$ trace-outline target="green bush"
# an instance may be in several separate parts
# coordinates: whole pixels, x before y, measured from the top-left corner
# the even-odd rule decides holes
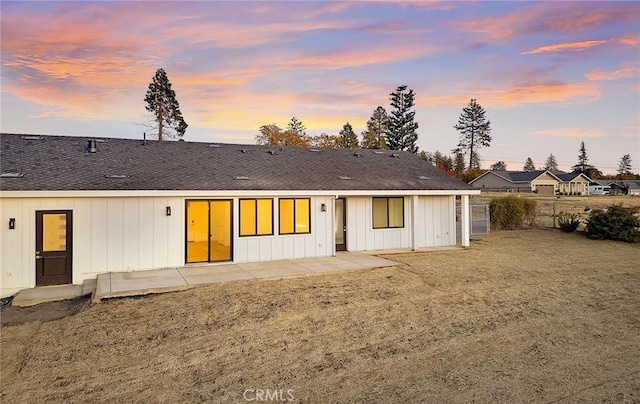
[[[536,212],[536,201],[531,199],[521,198],[510,195],[509,196],[496,198],[491,201],[490,208],[491,223],[493,228],[498,229],[512,229],[521,228],[527,225],[532,226],[535,224]]]
[[[580,214],[576,213],[572,214],[567,212],[560,212],[558,215],[558,222],[560,229],[566,232],[573,232],[577,229],[580,224]]]
[[[586,223],[586,232],[589,237],[600,239],[618,240],[628,242],[636,242],[640,241],[640,220],[637,215],[639,209],[635,208],[626,209],[620,205],[613,205],[608,207],[606,211],[600,209],[596,209],[592,211],[589,218]]]

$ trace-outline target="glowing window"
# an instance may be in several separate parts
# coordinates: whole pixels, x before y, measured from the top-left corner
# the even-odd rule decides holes
[[[310,199],[306,198],[301,199],[279,199],[279,234],[306,234],[310,233]]]
[[[273,199],[240,199],[240,236],[273,235]]]

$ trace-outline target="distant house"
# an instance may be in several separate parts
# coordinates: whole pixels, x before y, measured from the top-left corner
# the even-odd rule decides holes
[[[609,181],[608,186],[610,187],[610,191],[611,195],[625,195],[640,196],[640,180],[617,180],[615,181]]]
[[[568,173],[560,171],[554,171],[553,174],[562,181],[561,182],[558,187],[558,191],[567,195],[589,195],[589,185],[592,180],[582,173]]]
[[[558,189],[562,180],[552,173],[545,170],[537,170],[533,171],[488,171],[468,183],[474,188],[486,191],[508,192],[535,192],[541,195],[554,195]]]
[[[104,272],[133,271],[200,265],[206,266],[221,262],[239,263],[330,256],[341,250],[353,251],[403,249],[456,245],[456,198],[461,200],[461,246],[469,246],[469,196],[481,193],[409,152],[337,149],[333,150],[249,145],[136,140],[0,134],[0,215],[2,223],[0,253],[0,293],[5,296],[24,288],[62,284],[80,284]]]

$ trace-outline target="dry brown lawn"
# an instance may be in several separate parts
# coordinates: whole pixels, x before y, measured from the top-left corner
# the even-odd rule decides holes
[[[397,267],[336,273],[302,278],[266,281],[243,281],[207,286],[176,293],[106,301],[75,315],[58,320],[1,327],[1,401],[8,402],[246,402],[242,396],[247,389],[282,390],[282,400],[293,396],[297,402],[435,402],[636,402],[640,400],[640,246],[592,239],[545,229],[495,233],[473,241],[470,249],[389,256],[400,263]]]

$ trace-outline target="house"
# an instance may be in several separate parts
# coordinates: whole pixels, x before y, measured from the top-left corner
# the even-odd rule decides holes
[[[640,180],[617,180],[615,181],[608,181],[608,186],[610,189],[610,195],[625,195],[640,196]]]
[[[589,185],[592,180],[583,173],[568,173],[561,171],[553,171],[553,175],[562,180],[558,187],[558,191],[562,194],[569,195],[589,195]]]
[[[541,195],[554,195],[558,190],[562,180],[552,173],[545,170],[537,170],[533,171],[488,171],[468,183],[474,188],[489,191],[530,192],[535,192]]]
[[[24,288],[62,284],[80,284],[105,272],[146,270],[163,268],[333,256],[339,250],[358,251],[417,248],[456,245],[456,198],[461,202],[461,246],[469,246],[469,196],[481,192],[439,170],[409,152],[372,150],[318,149],[190,142],[148,141],[126,139],[0,134],[0,215],[2,222],[0,256],[0,291],[4,297]]]

